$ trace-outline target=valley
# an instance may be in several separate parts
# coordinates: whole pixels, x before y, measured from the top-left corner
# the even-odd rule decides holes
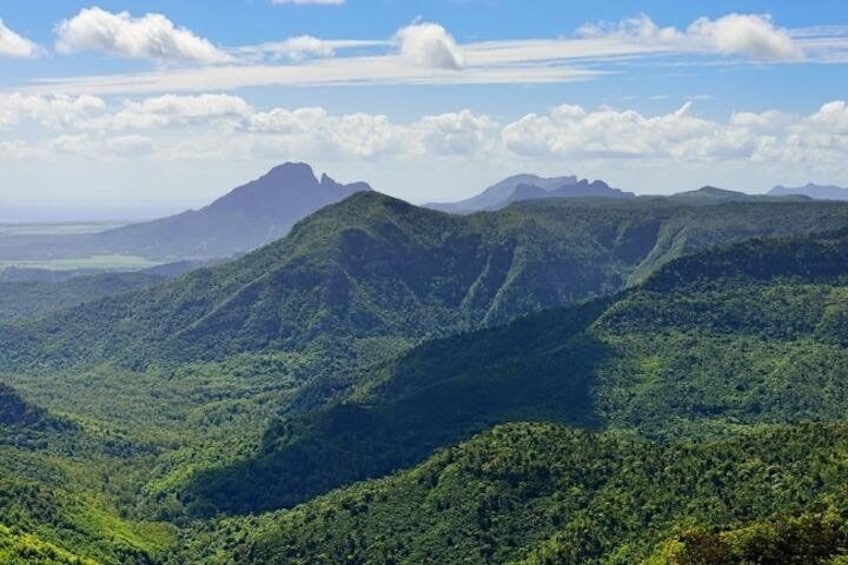
[[[747,196],[704,189],[671,197],[556,198],[514,203],[500,210],[450,216],[368,190],[321,209],[296,224],[287,236],[231,261],[174,266],[174,273],[137,272],[67,275],[8,271],[0,335],[0,509],[0,554],[6,562],[95,563],[403,562],[684,563],[719,554],[727,563],[767,553],[797,560],[839,556],[847,535],[843,529],[847,392],[848,204]],[[786,547],[776,535],[798,540]]]

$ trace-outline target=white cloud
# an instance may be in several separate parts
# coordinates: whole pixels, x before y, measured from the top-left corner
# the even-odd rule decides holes
[[[391,39],[343,40],[300,36],[277,42],[232,48],[225,54],[203,41],[212,52],[194,58],[219,62],[228,57],[233,65],[160,69],[151,72],[45,79],[31,89],[43,92],[87,93],[101,95],[177,92],[197,92],[277,85],[290,86],[481,84],[536,84],[561,83],[598,79],[613,71],[624,72],[629,64],[652,57],[699,55],[697,59],[686,58],[680,64],[710,64],[710,57],[734,55],[732,64],[742,64],[742,59],[792,62],[806,56],[806,62],[848,62],[848,35],[842,27],[808,28],[792,33],[777,27],[768,16],[731,14],[713,20],[700,18],[683,30],[660,26],[645,15],[616,23],[581,27],[575,37],[489,41],[460,44],[438,23],[416,22],[397,31]],[[146,42],[128,39],[118,48],[113,32],[99,32],[85,41],[103,50],[142,53],[154,58],[164,50],[137,46]],[[125,13],[117,16],[100,11],[109,20],[130,18]],[[615,69],[598,64],[615,61]],[[360,49],[358,53],[341,53],[351,49]],[[167,21],[166,28],[173,30],[173,24]],[[169,47],[166,52],[180,51]]]
[[[804,117],[771,110],[760,112],[736,112],[723,121],[697,116],[696,105],[690,101],[667,113],[650,116],[634,110],[603,107],[591,109],[565,103],[544,113],[531,113],[506,123],[468,109],[399,122],[385,115],[364,113],[333,114],[320,107],[256,109],[243,98],[227,94],[169,95],[110,102],[91,96],[45,96],[17,93],[0,94],[0,127],[5,128],[2,155],[64,155],[98,159],[140,156],[161,161],[232,159],[335,161],[398,164],[461,162],[486,170],[519,162],[532,171],[551,163],[602,163],[613,168],[636,166],[662,168],[714,164],[718,169],[749,164],[783,163],[848,174],[848,103],[842,99],[829,102]]]
[[[289,4],[302,5],[343,5],[345,2],[345,0],[271,0],[271,3],[277,5]]]
[[[2,19],[0,19],[0,56],[21,57],[33,57],[39,55],[42,50],[38,45],[13,31],[5,25]]]
[[[737,112],[731,115],[730,121],[730,125],[759,130],[770,130],[791,122],[793,118],[789,115],[775,110],[770,110],[761,113],[745,112]]]
[[[765,16],[733,13],[714,20],[700,18],[691,24],[687,30],[686,36],[715,49],[723,54],[741,54],[758,60],[793,61],[803,59],[804,55],[802,48],[794,41],[786,30],[775,27],[771,17]]]
[[[687,139],[709,134],[715,127],[711,122],[690,115],[691,101],[674,112],[659,116],[647,117],[633,110],[622,111],[606,108],[590,112],[578,106],[561,106],[552,110],[547,116],[529,115],[505,127],[502,133],[503,142],[507,149],[518,154],[527,155],[603,157],[607,158],[654,157],[668,156],[675,144]]]
[[[441,25],[433,23],[419,22],[400,29],[395,35],[401,54],[416,65],[429,68],[458,70],[464,66],[465,56],[455,39]]]
[[[245,125],[247,131],[264,135],[254,141],[264,154],[270,154],[275,152],[279,155],[297,153],[301,154],[322,155],[326,158],[351,158],[372,159],[391,154],[403,153],[409,150],[411,140],[405,127],[394,124],[386,116],[357,113],[339,116],[329,115],[324,109],[315,107],[290,110],[278,108],[251,116]]]
[[[41,95],[11,92],[13,93],[0,93],[0,129],[7,128],[25,121],[32,121],[48,127],[55,128],[67,127],[76,123],[83,117],[93,115],[102,111],[106,108],[106,103],[100,98],[88,95],[78,96],[58,95]]]
[[[610,160],[635,158],[660,163],[772,163],[785,162],[827,165],[845,172],[848,161],[848,106],[845,101],[834,101],[823,105],[817,112],[805,117],[794,116],[773,110],[760,113],[735,113],[725,122],[709,120],[692,115],[692,103],[689,102],[674,112],[656,116],[647,116],[635,111],[604,108],[590,112],[578,106],[561,106],[544,115],[530,114],[505,126],[501,132],[504,149],[517,156],[536,159],[599,159]]]
[[[169,171],[207,170],[223,162],[250,175],[283,160],[304,160],[340,174],[376,181],[374,185],[405,198],[428,200],[467,196],[501,176],[526,171],[548,174],[578,174],[606,180],[632,190],[653,191],[689,188],[706,183],[733,188],[762,188],[781,183],[803,183],[809,179],[848,184],[848,102],[833,100],[802,116],[773,111],[738,112],[721,119],[699,116],[697,103],[689,102],[672,111],[649,115],[629,108],[590,108],[567,104],[502,122],[492,116],[467,109],[401,121],[383,114],[357,113],[337,114],[320,107],[257,109],[241,98],[217,93],[194,96],[169,95],[124,101],[8,94],[0,102],[6,126],[0,146],[0,159],[5,167],[30,168],[33,180],[49,161],[59,174],[68,166],[84,173],[94,162],[114,171],[147,168],[164,183]],[[152,189],[145,174],[133,189],[141,195]],[[12,120],[8,118],[11,107],[18,108]],[[162,192],[163,203],[175,196]]]
[[[791,36],[788,30],[776,27],[770,16],[764,15],[732,13],[714,20],[704,17],[697,19],[683,31],[670,27],[661,27],[646,15],[626,19],[614,24],[586,25],[578,29],[578,36],[585,39],[618,39],[643,44],[661,46],[676,52],[710,52],[725,55],[740,55],[756,60],[779,61],[796,61],[804,58],[803,48]]]
[[[390,42],[379,40],[329,40],[317,38],[309,35],[295,36],[282,41],[241,47],[233,50],[236,55],[245,56],[249,59],[260,59],[267,56],[273,59],[288,59],[294,61],[300,61],[309,57],[331,57],[336,55],[338,50],[366,47],[373,47],[386,46]]]
[[[136,19],[127,12],[112,13],[96,7],[83,9],[73,18],[62,21],[56,28],[57,39],[56,48],[61,54],[88,51],[100,52],[121,57],[149,59],[164,63],[191,63],[214,64],[229,62],[233,58],[184,27],[178,27],[162,14],[147,14]]]
[[[225,94],[205,94],[194,96],[180,96],[171,94],[137,101],[125,101],[119,111],[104,114],[79,125],[86,129],[110,129],[114,130],[131,129],[147,129],[194,125],[199,124],[205,126],[223,123],[233,123],[252,114],[254,110],[243,98]]]
[[[589,80],[605,75],[604,71],[555,65],[545,66],[532,64],[467,67],[461,72],[445,69],[427,68],[408,64],[405,58],[398,56],[375,56],[371,57],[343,57],[308,61],[295,65],[260,65],[226,66],[157,71],[153,72],[50,79],[42,80],[30,89],[35,92],[63,92],[77,94],[87,93],[100,95],[137,94],[172,92],[195,92],[278,85],[289,86],[387,85],[462,84],[514,84],[518,82],[526,84],[559,83]]]
[[[498,138],[499,126],[497,122],[489,116],[476,114],[467,109],[459,112],[423,117],[412,126],[421,145],[423,153],[444,156],[467,157],[484,152],[493,151]]]
[[[793,40],[803,48],[808,60],[824,63],[841,64],[848,63],[848,25],[832,25],[830,26],[817,26],[794,29],[790,31]]]
[[[75,157],[94,160],[101,160],[113,158],[124,159],[136,159],[153,155],[155,150],[154,141],[147,137],[136,135],[117,136],[113,137],[84,133],[79,134],[64,134],[50,140],[47,144],[48,152],[42,151],[43,156],[64,157]]]

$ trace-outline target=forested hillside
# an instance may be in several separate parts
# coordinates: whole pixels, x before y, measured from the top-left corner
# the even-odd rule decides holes
[[[810,425],[754,429],[733,439],[661,446],[608,433],[598,434],[545,424],[512,424],[498,427],[456,447],[446,448],[415,468],[385,479],[363,483],[323,496],[293,510],[252,518],[229,519],[197,527],[184,554],[188,560],[215,563],[467,563],[581,564],[586,563],[816,563],[848,552],[848,492],[844,489],[848,475],[848,432],[844,425]]]
[[[803,233],[842,227],[848,223],[848,205],[786,202],[731,203],[696,206],[631,202],[534,203],[497,212],[461,217],[428,211],[376,193],[360,193],[299,223],[288,237],[231,263],[197,271],[147,291],[91,303],[33,324],[0,329],[0,367],[17,368],[35,365],[81,365],[111,360],[142,368],[150,363],[218,359],[248,351],[321,349],[348,357],[363,349],[369,354],[432,338],[500,324],[532,312],[614,292],[642,278],[672,258],[710,246],[757,235]]]
[[[0,522],[0,556],[8,561],[133,563],[364,562],[524,561],[529,562],[711,562],[792,558],[805,562],[842,553],[846,431],[840,422],[848,409],[848,301],[848,209],[841,205],[775,201],[676,204],[669,200],[538,202],[462,217],[424,210],[379,194],[359,194],[298,224],[288,237],[231,263],[191,272],[172,281],[0,328],[3,385],[0,389],[0,492],[8,493]]]
[[[86,275],[72,278],[68,280],[50,281],[18,281],[0,282],[0,320],[8,320],[39,317],[63,309],[73,307],[105,297],[128,293],[132,291],[153,286],[164,281],[165,277],[144,273],[129,272]]]
[[[197,512],[250,512],[294,504],[353,480],[378,476],[421,460],[439,447],[462,440],[497,423],[524,420],[563,422],[584,428],[617,430],[624,434],[664,442],[728,436],[754,425],[842,419],[848,405],[848,352],[845,348],[848,313],[845,290],[848,279],[848,232],[826,236],[757,240],[677,259],[632,290],[578,307],[548,311],[503,327],[428,343],[376,370],[353,385],[347,400],[304,416],[282,420],[268,431],[256,459],[198,475],[187,495]]]

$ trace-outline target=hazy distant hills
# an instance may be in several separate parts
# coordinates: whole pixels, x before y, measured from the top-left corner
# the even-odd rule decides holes
[[[602,180],[591,181],[572,176],[545,178],[529,174],[523,174],[510,177],[486,189],[481,193],[469,199],[456,202],[424,204],[429,208],[452,213],[466,214],[481,211],[491,211],[500,209],[515,203],[533,200],[573,198],[626,199],[635,198],[636,194],[611,187]],[[644,195],[639,198],[655,200],[666,199],[674,202],[694,205],[738,201],[760,201],[769,197],[778,197],[796,200],[814,199],[819,200],[848,200],[848,190],[841,187],[809,185],[798,188],[775,187],[766,196],[708,186],[696,190],[679,192],[669,195]]]
[[[325,174],[319,180],[309,165],[302,163],[285,163],[274,168],[260,178],[238,187],[203,208],[147,222],[133,224],[93,234],[61,235],[11,235],[0,238],[0,260],[36,260],[86,257],[96,255],[134,256],[156,261],[205,260],[227,258],[256,249],[285,235],[297,221],[325,206],[342,200],[358,192],[372,190],[367,183],[340,184]]]
[[[486,210],[497,210],[515,202],[548,198],[566,198],[587,197],[610,198],[632,198],[634,194],[616,189],[599,180],[594,181],[580,180],[575,176],[545,178],[530,174],[514,175],[487,188],[481,193],[471,198],[457,202],[443,203],[429,203],[424,206],[433,209],[454,213],[469,213]]]
[[[833,185],[817,185],[809,182],[807,185],[799,187],[787,187],[779,185],[770,190],[768,194],[772,196],[781,196],[800,195],[819,200],[833,200],[844,201],[848,200],[848,188],[845,188]]]
[[[325,174],[319,180],[309,165],[302,163],[285,163],[272,169],[262,177],[237,188],[205,207],[149,222],[130,225],[97,234],[94,238],[98,245],[110,252],[157,258],[202,258],[227,257],[254,249],[284,236],[297,221],[325,206],[342,200],[357,192],[372,190],[366,183],[340,184]]]

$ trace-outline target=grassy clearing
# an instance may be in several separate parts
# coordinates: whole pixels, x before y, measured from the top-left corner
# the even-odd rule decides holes
[[[84,258],[33,260],[0,260],[0,270],[7,268],[24,268],[58,270],[94,269],[97,270],[138,270],[159,265],[162,262],[152,261],[138,256],[124,255],[96,255]]]

